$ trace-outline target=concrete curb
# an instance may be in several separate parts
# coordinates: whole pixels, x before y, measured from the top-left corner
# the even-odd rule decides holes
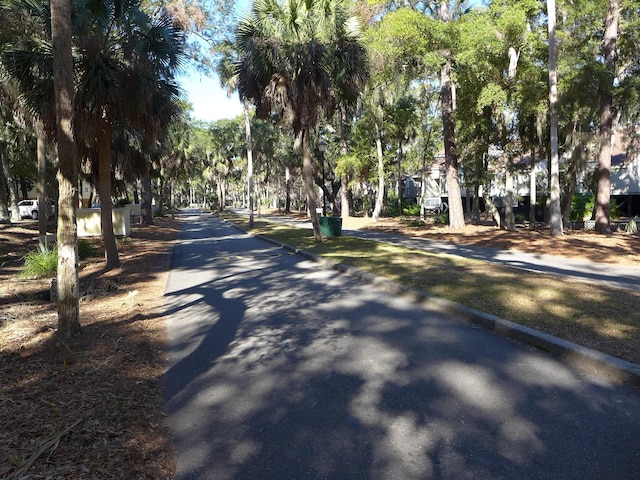
[[[228,222],[240,230],[307,259],[393,293],[409,296],[415,301],[439,312],[450,314],[494,332],[540,349],[562,358],[568,362],[581,368],[609,376],[619,382],[640,387],[640,366],[612,356],[501,318],[468,307],[392,281],[344,264],[330,261],[305,250],[297,248],[261,235],[252,235],[231,222]]]

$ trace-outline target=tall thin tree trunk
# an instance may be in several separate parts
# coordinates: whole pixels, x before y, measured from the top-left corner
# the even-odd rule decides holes
[[[141,213],[141,223],[144,225],[153,225],[152,196],[152,184],[150,167],[149,162],[145,160],[145,164],[144,171],[140,179]]]
[[[399,142],[397,153],[397,213],[398,216],[402,216],[403,212],[402,204],[403,192],[401,180],[402,172],[403,143],[401,139]]]
[[[75,145],[72,126],[74,89],[73,80],[73,64],[71,44],[71,0],[51,0],[51,14],[53,57],[54,89],[57,123],[57,137],[59,165],[57,174],[59,189],[57,236],[58,257],[56,295],[57,299],[58,324],[57,334],[65,340],[80,334],[78,264],[76,209],[78,202],[78,178]]]
[[[245,130],[247,146],[247,152],[248,170],[247,174],[248,178],[249,213],[249,228],[253,228],[254,224],[254,190],[253,153],[252,138],[249,109],[249,101],[245,98],[243,106],[245,125]]]
[[[105,252],[106,268],[111,269],[119,266],[118,252],[113,225],[112,214],[113,209],[112,200],[111,161],[111,146],[113,133],[111,127],[104,124],[98,135],[98,189],[100,197],[101,207],[101,228]]]
[[[600,98],[601,105],[600,122],[600,147],[598,161],[597,189],[595,210],[596,230],[601,233],[611,233],[610,216],[610,197],[611,181],[610,177],[611,163],[611,153],[612,149],[611,142],[614,113],[612,88],[616,74],[615,70],[617,57],[616,49],[620,11],[619,0],[609,0],[609,7],[605,23],[604,42],[604,55],[605,65],[610,78],[609,84],[601,87]]]
[[[43,126],[41,122],[37,122],[36,126],[37,144],[37,162],[38,166],[37,179],[38,215],[38,227],[39,235],[41,238],[46,235],[47,229],[47,223],[49,212],[49,206],[46,197],[46,138]]]
[[[9,192],[9,201],[11,208],[11,222],[20,222],[21,218],[18,206],[19,201],[17,184],[10,168],[6,155],[0,156],[1,165],[5,179],[7,183]]]
[[[4,165],[4,155],[0,151],[0,224],[6,224],[11,223],[11,214],[9,210],[7,200],[9,197],[9,193],[7,187],[7,181],[4,172],[3,163]]]
[[[463,229],[465,225],[458,171],[458,161],[456,143],[455,124],[453,98],[453,89],[451,77],[451,65],[448,60],[442,67],[440,76],[441,88],[443,128],[445,155],[445,161],[446,179],[448,194],[449,218],[449,226],[453,229]]]
[[[376,143],[376,147],[378,162],[378,187],[375,205],[372,217],[372,222],[377,222],[381,214],[384,202],[385,185],[384,162],[382,147],[382,133],[380,127],[376,121],[375,127]]]
[[[516,231],[515,217],[513,209],[514,191],[514,178],[513,173],[512,160],[508,159],[510,165],[507,165],[505,181],[506,196],[505,205],[505,228],[509,231]]]
[[[341,217],[346,218],[351,216],[350,207],[351,207],[348,188],[348,179],[346,174],[342,174],[340,180]],[[347,113],[346,108],[342,103],[340,106],[340,152],[343,157],[348,154],[348,150],[346,136]]]
[[[307,128],[303,128],[301,133],[302,137],[303,169],[303,179],[306,192],[308,208],[313,228],[315,242],[323,242],[322,232],[321,234],[317,211],[317,207],[315,195],[315,187],[313,179],[313,167],[311,159],[311,149],[310,130]]]
[[[529,176],[530,184],[530,195],[529,216],[530,228],[535,228],[536,224],[536,215],[537,193],[537,188],[535,167],[536,163],[536,153],[535,148],[532,148],[531,155],[530,178]]]
[[[549,96],[550,118],[550,145],[551,151],[549,200],[550,218],[550,232],[552,236],[559,236],[563,235],[563,230],[560,200],[559,166],[557,101],[558,100],[557,83],[557,53],[556,30],[556,4],[555,0],[547,0],[549,47]]]
[[[285,197],[286,195],[285,204],[285,212],[290,214],[291,210],[291,174],[290,169],[287,165],[285,168]]]
[[[456,145],[455,118],[454,87],[451,77],[452,64],[448,58],[440,69],[440,85],[442,108],[443,134],[444,139],[445,163],[449,210],[449,226],[453,229],[464,229],[465,223],[458,172],[458,159]],[[450,22],[452,18],[449,8],[448,0],[441,0],[438,19],[443,22]]]

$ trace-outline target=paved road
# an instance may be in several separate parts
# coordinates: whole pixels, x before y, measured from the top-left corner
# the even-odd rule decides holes
[[[640,466],[640,390],[613,385],[605,378],[586,374],[533,349],[375,289],[244,234],[212,216],[192,216],[184,226],[168,283],[170,355],[166,379],[168,422],[176,448],[179,479],[530,479],[637,479]]]

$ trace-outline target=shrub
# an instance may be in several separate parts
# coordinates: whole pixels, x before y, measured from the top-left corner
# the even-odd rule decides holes
[[[56,275],[57,267],[57,250],[55,248],[44,252],[36,251],[28,253],[24,258],[24,266],[21,272],[21,276],[25,278],[39,278]]]
[[[439,213],[434,216],[433,219],[434,224],[448,225],[449,223],[449,217],[448,213]]]
[[[419,216],[420,214],[420,205],[415,203],[411,203],[403,202],[403,211],[405,215],[412,216]]]
[[[583,194],[577,193],[573,196],[571,208],[570,219],[574,221],[579,220],[588,220],[592,218],[595,205],[595,196],[593,193]]]
[[[637,234],[638,232],[638,216],[633,216],[635,217],[631,218],[625,228],[625,232],[632,234]]]
[[[89,241],[82,239],[78,239],[78,254],[80,259],[83,259],[95,256],[96,251],[93,245]]]

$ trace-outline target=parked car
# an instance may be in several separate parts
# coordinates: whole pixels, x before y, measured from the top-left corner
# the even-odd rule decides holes
[[[31,218],[35,220],[39,218],[39,206],[37,200],[23,200],[18,203],[19,214],[21,218]],[[55,202],[51,202],[51,214],[55,214]]]

